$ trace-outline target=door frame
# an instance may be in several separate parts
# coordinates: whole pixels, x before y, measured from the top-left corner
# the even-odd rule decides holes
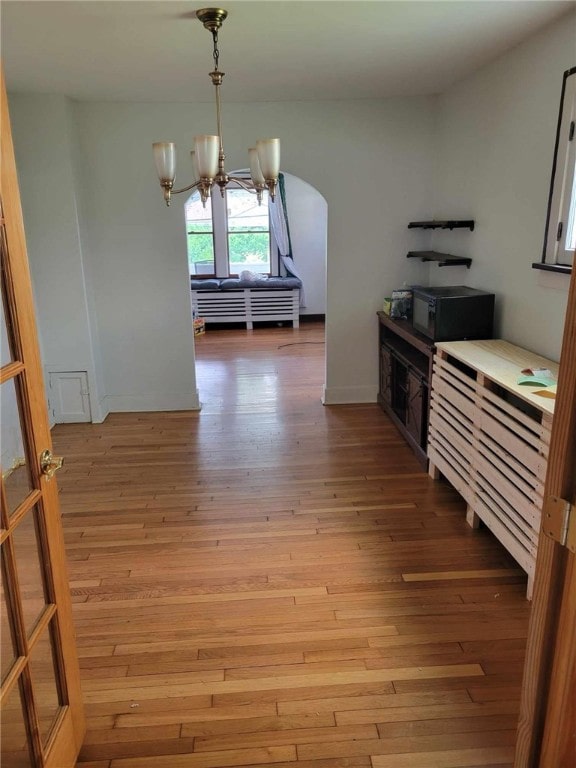
[[[564,329],[556,401],[544,494],[544,505],[537,557],[532,607],[528,635],[514,768],[570,768],[576,764],[576,555],[565,546],[551,538],[551,527],[548,515],[550,497],[562,498],[573,505],[572,516],[576,516],[576,398],[576,267],[572,271]]]

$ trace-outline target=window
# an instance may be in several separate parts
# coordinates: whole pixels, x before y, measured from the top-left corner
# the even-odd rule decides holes
[[[214,232],[212,212],[212,200],[207,200],[205,208],[202,204],[199,193],[194,193],[185,204],[185,211],[187,238],[187,245],[190,274],[199,275],[215,276],[216,270],[215,261]]]
[[[229,270],[231,274],[238,274],[244,269],[249,269],[254,272],[270,274],[271,270],[270,226],[268,210],[268,193],[263,197],[262,205],[258,205],[256,195],[241,188],[235,189],[226,190],[227,206],[227,238]]]
[[[216,189],[204,209],[198,192],[194,192],[185,205],[188,257],[191,275],[213,277],[239,276],[244,269],[263,274],[277,274],[278,268],[277,252],[272,242],[268,206],[268,191],[263,192],[262,204],[258,205],[256,195],[238,186],[231,186],[225,190],[224,198]]]
[[[543,251],[541,262],[532,266],[540,268],[569,272],[573,263],[576,246],[576,138],[575,134],[576,114],[576,67],[564,73],[563,83],[552,172]]]

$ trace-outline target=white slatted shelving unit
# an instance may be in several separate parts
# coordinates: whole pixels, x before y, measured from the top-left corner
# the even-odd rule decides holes
[[[252,329],[255,321],[285,321],[292,322],[294,329],[299,327],[299,288],[270,290],[254,289],[249,289],[235,290],[192,290],[192,304],[198,317],[203,318],[207,323],[245,322],[247,329]]]
[[[547,460],[555,399],[537,393],[555,394],[555,387],[527,386],[516,383],[524,368],[549,368],[557,378],[558,364],[502,340],[438,342],[433,367],[428,442],[429,474],[436,479],[442,474],[462,496],[468,505],[467,520],[472,527],[477,527],[482,520],[529,575],[527,597],[531,597],[543,499]]]

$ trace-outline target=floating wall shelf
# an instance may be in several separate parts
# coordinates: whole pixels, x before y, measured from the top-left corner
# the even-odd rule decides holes
[[[473,231],[475,224],[475,220],[432,220],[428,221],[410,222],[407,228],[434,229],[448,229],[450,230],[460,228],[467,228]]]
[[[407,258],[419,258],[424,262],[434,261],[438,263],[438,266],[452,266],[463,265],[470,269],[472,259],[467,257],[463,257],[432,251],[412,251],[407,254]]]

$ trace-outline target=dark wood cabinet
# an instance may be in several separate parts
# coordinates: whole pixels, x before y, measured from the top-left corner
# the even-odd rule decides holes
[[[409,321],[391,318],[383,312],[379,312],[379,387],[378,402],[402,433],[424,466],[427,462],[426,449],[428,418],[429,386],[434,348],[433,343],[422,334],[414,331]]]

